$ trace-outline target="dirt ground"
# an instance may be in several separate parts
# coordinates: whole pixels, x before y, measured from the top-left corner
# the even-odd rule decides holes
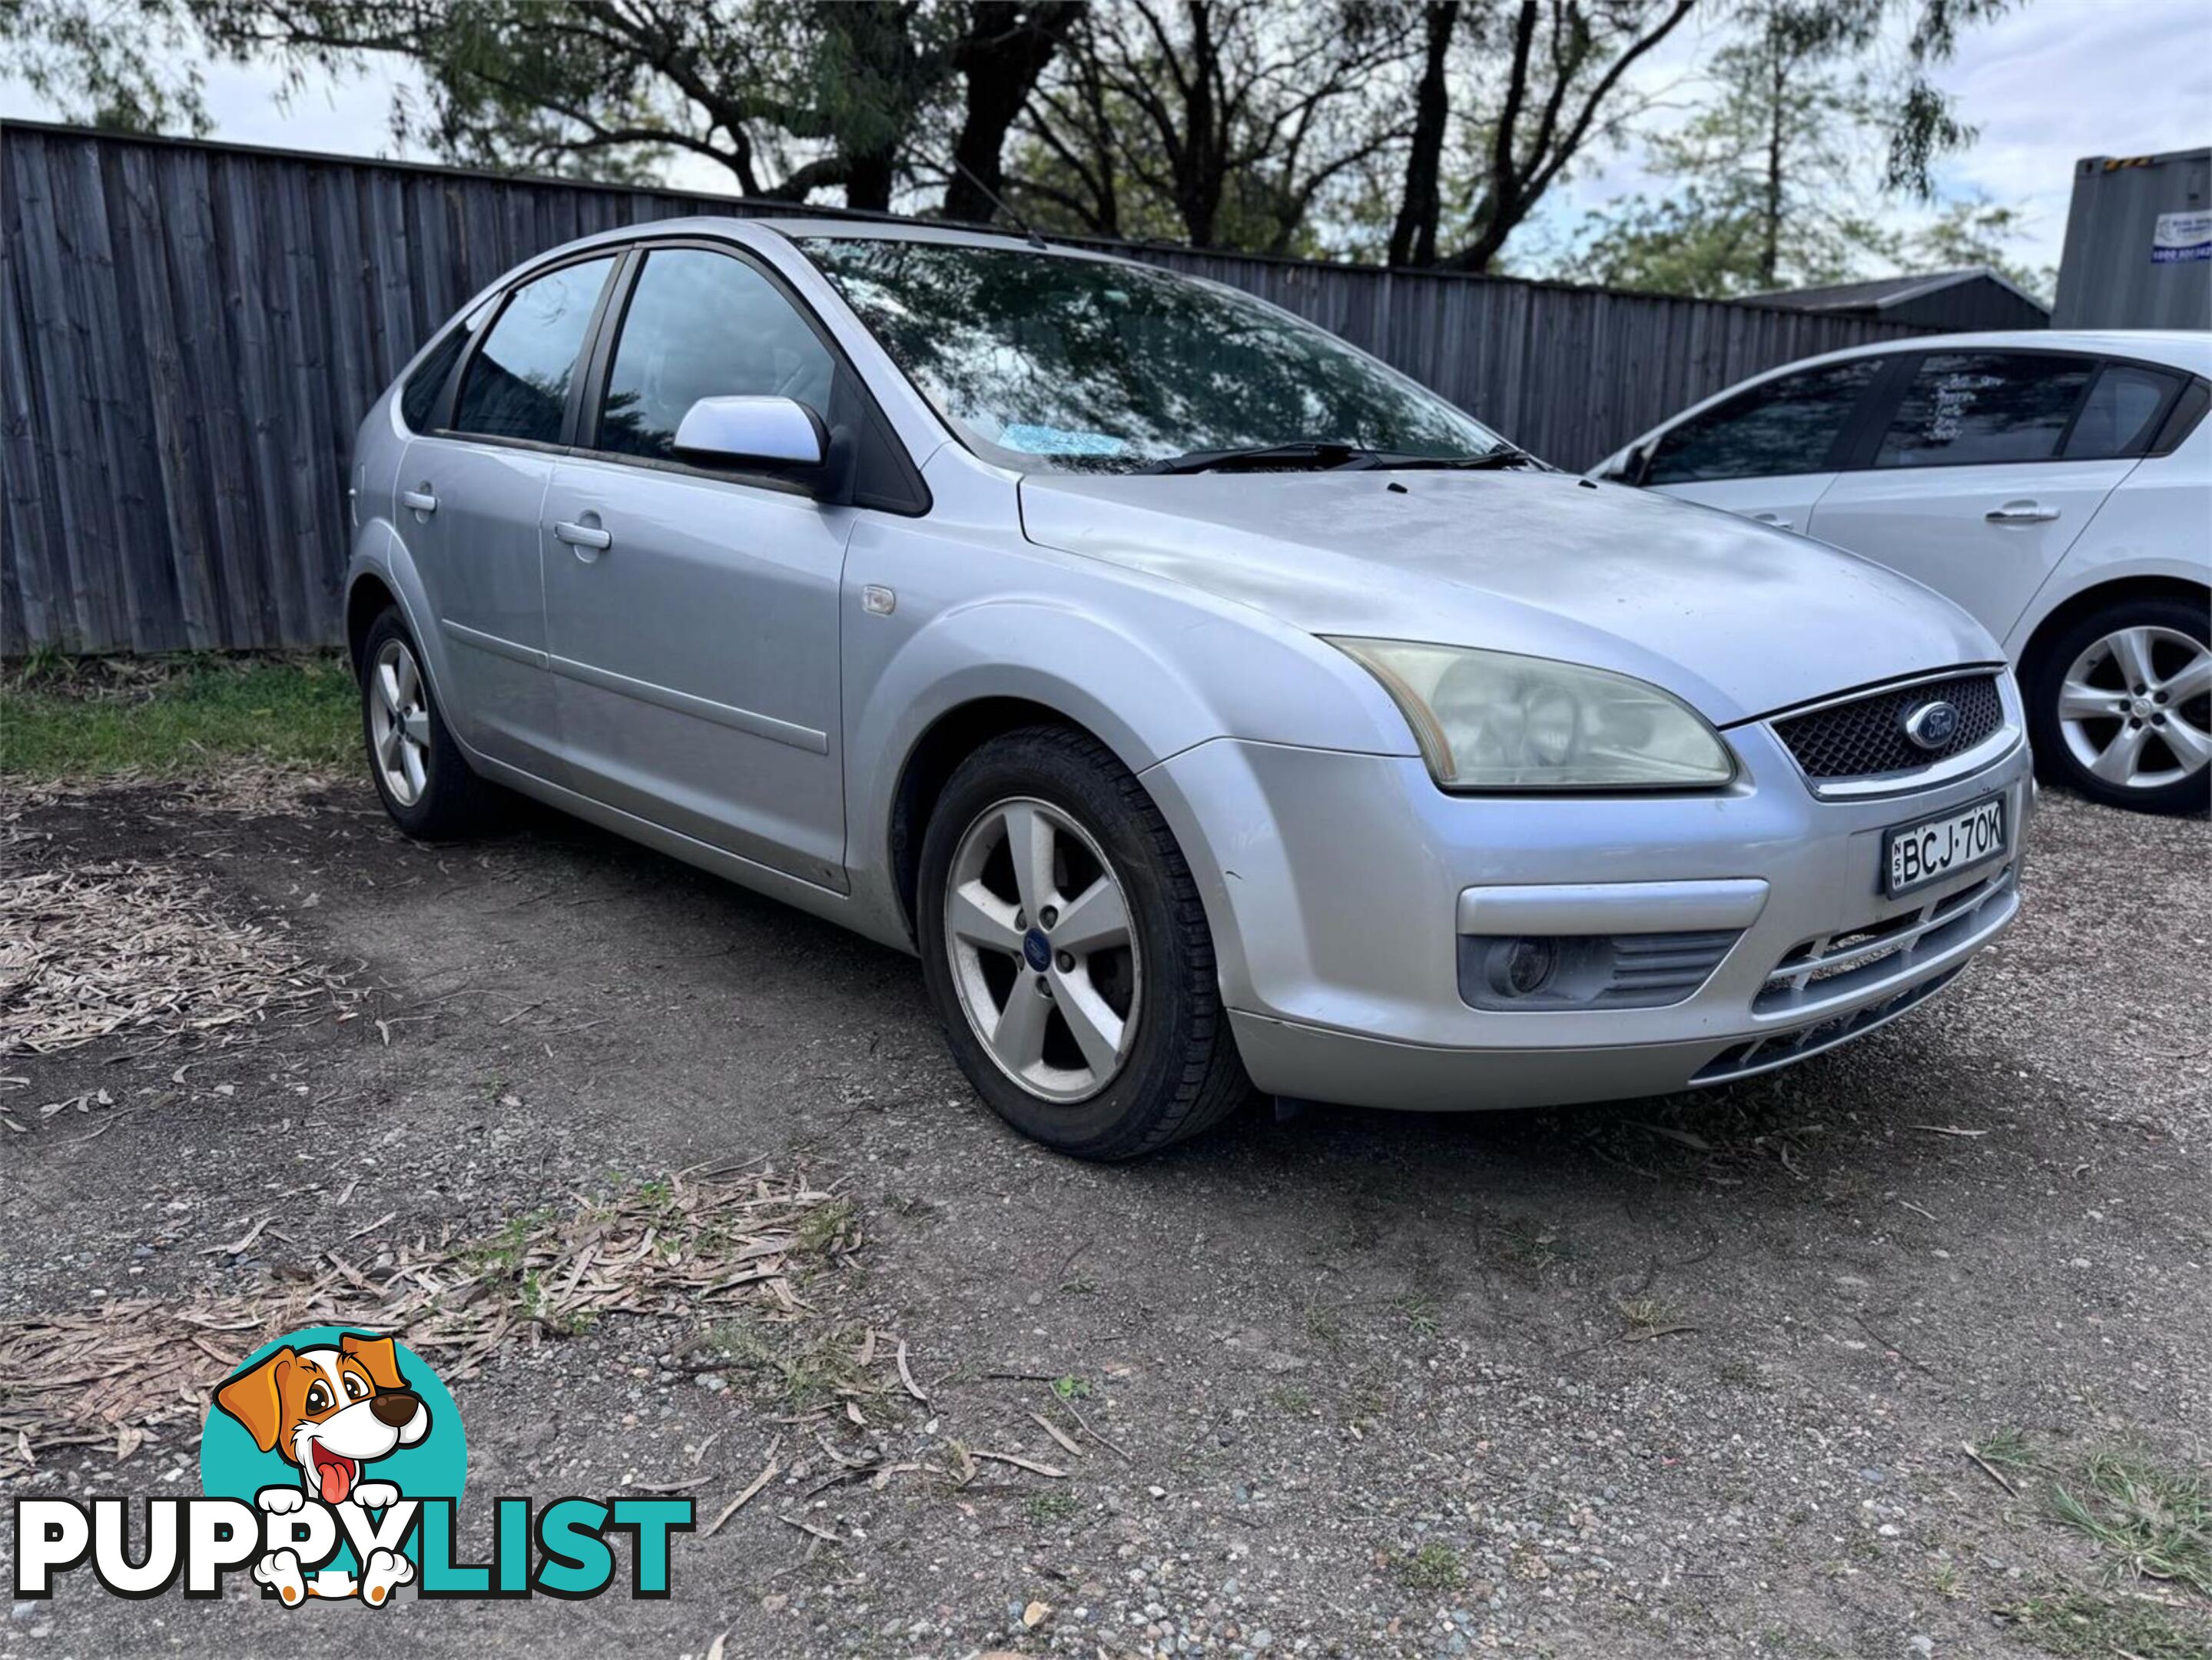
[[[823,1253],[803,1293],[827,1340],[896,1333],[926,1404],[896,1384],[804,1422],[805,1377],[706,1349],[697,1320],[623,1316],[506,1350],[455,1391],[470,1433],[471,1494],[594,1493],[679,1481],[709,1519],[774,1460],[781,1473],[714,1537],[677,1541],[672,1599],[314,1608],[115,1599],[78,1574],[0,1624],[0,1655],[611,1653],[746,1657],[1247,1654],[1860,1657],[2212,1655],[2212,1603],[2180,1580],[2136,1577],[2123,1546],[2061,1521],[2048,1498],[2107,1453],[2185,1485],[2212,1465],[2212,825],[2128,817],[2046,794],[2020,926],[1942,999],[1863,1042],[1780,1074],[1694,1097],[1563,1111],[1430,1119],[1315,1110],[1279,1123],[1266,1110],[1133,1168],[1086,1168],[1023,1143],[980,1108],[948,1060],[912,962],[553,815],[472,848],[422,848],[394,834],[364,785],[340,783],[276,812],[144,785],[0,806],[1,856],[45,869],[138,859],[176,871],[217,910],[348,972],[357,999],[270,1020],[241,1043],[128,1036],[0,1063],[21,1130],[0,1133],[0,1321],[137,1295],[250,1291],[389,1237],[477,1234],[591,1183],[762,1157],[848,1197],[858,1248]],[[172,1432],[135,1450],[69,1448],[0,1481],[0,1495],[197,1492],[192,1437]],[[922,1468],[824,1487],[854,1457]],[[40,1116],[40,1105],[104,1088],[112,1104]],[[961,1450],[1005,1452],[1067,1472],[1060,1480]]]

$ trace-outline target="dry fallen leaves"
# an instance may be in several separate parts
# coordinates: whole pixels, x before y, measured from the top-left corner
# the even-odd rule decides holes
[[[43,869],[16,855],[27,837],[18,831],[0,847],[0,1055],[46,1055],[114,1036],[192,1036],[216,1043],[233,1041],[275,1014],[299,1012],[352,1000],[342,976],[294,951],[279,931],[222,917],[210,909],[208,892],[171,867],[130,860]]]
[[[803,1319],[805,1307],[786,1281],[787,1262],[807,1217],[839,1200],[803,1177],[752,1171],[690,1172],[517,1218],[492,1241],[401,1243],[377,1265],[364,1269],[330,1248],[312,1260],[306,1275],[191,1302],[150,1298],[112,1298],[92,1309],[0,1319],[0,1476],[58,1447],[112,1444],[118,1458],[176,1428],[189,1436],[204,1416],[211,1389],[263,1343],[303,1327],[343,1323],[390,1333],[425,1354],[448,1383],[473,1375],[495,1348],[575,1333],[608,1313],[729,1315],[752,1304],[767,1325]],[[235,1252],[256,1243],[267,1217],[221,1249]]]

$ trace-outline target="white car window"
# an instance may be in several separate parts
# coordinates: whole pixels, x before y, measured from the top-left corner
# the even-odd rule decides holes
[[[1815,472],[1831,466],[1831,454],[1863,395],[1887,360],[1870,356],[1782,375],[1675,426],[1660,439],[1642,483],[1660,485]]]

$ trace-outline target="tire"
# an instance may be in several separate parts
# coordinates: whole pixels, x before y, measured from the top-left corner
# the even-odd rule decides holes
[[[1136,1158],[1213,1125],[1252,1096],[1220,1000],[1212,944],[1194,879],[1162,815],[1134,775],[1095,739],[1066,729],[1040,727],[1012,732],[981,747],[952,773],[924,832],[919,886],[919,932],[926,982],[946,1028],[952,1055],[985,1102],[1017,1130],[1062,1152],[1097,1161]],[[1016,874],[1016,845],[1046,850],[1050,876]],[[1024,897],[1039,895],[1041,916],[1030,916]],[[948,915],[948,893],[959,897],[957,921]],[[1116,916],[1126,944],[1114,943]]]
[[[452,736],[421,666],[420,653],[397,607],[388,607],[374,621],[364,640],[359,661],[364,742],[371,779],[389,815],[409,837],[430,842],[463,840],[489,827],[496,817],[499,791],[473,772]],[[391,708],[396,683],[399,719],[395,723]]]
[[[2177,597],[2142,596],[2120,599],[2077,621],[2055,638],[2027,674],[2030,731],[2039,775],[2106,805],[2148,812],[2203,812],[2212,802],[2212,623],[2203,605]]]

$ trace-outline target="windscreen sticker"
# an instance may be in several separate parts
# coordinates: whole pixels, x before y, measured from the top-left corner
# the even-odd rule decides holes
[[[1014,423],[1002,427],[996,441],[1005,447],[1025,453],[1059,455],[1115,456],[1121,453],[1128,447],[1123,440],[1105,433],[1066,429],[1042,424]]]

